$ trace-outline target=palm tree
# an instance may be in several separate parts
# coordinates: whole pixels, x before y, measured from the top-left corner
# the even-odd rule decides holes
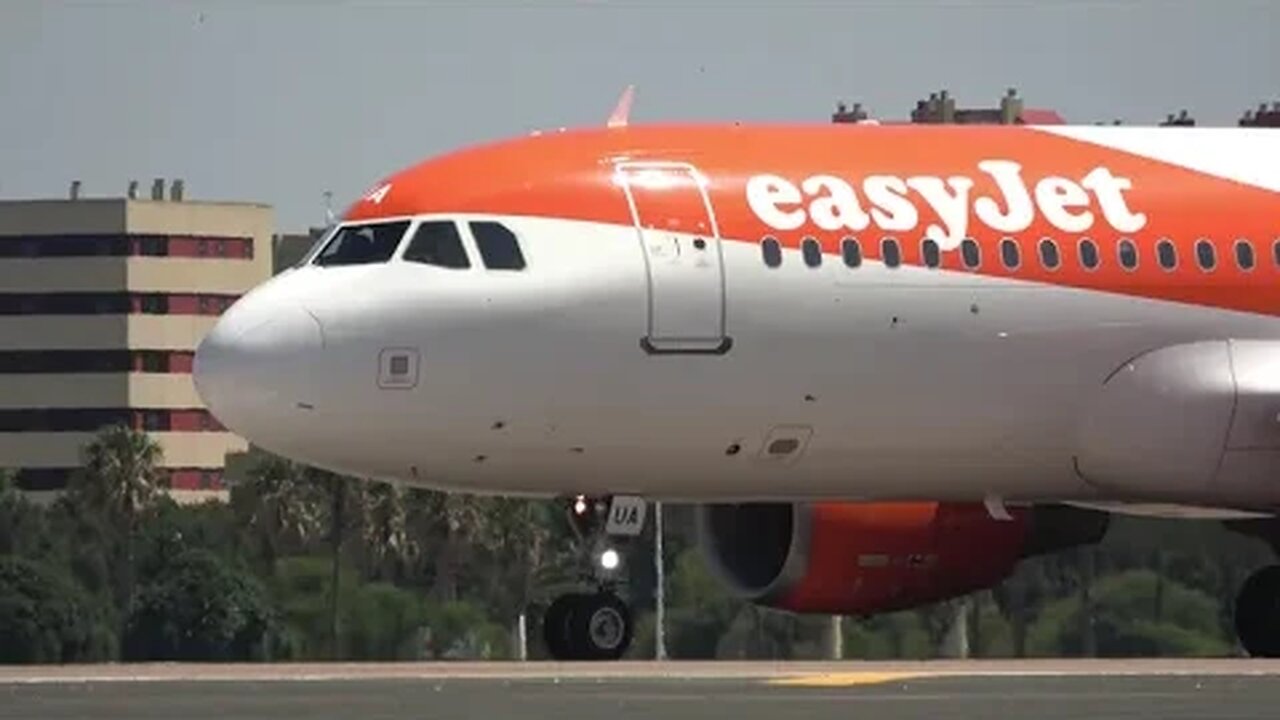
[[[273,455],[264,455],[250,467],[246,479],[233,485],[230,495],[232,508],[256,541],[269,574],[274,576],[278,559],[284,546],[291,542],[303,544],[318,535],[323,525],[322,497],[314,473],[310,468]]]
[[[82,449],[82,470],[73,476],[70,487],[70,501],[93,512],[99,512],[110,518],[123,538],[123,555],[116,578],[116,605],[120,610],[121,628],[119,636],[124,637],[132,602],[134,578],[134,540],[140,515],[155,503],[160,494],[162,449],[158,442],[147,434],[124,425],[113,425],[101,429],[90,443]]]
[[[365,561],[364,573],[371,579],[398,581],[402,578],[404,566],[418,555],[419,545],[409,532],[404,490],[390,483],[368,483],[361,486],[359,509],[361,515],[359,522]]]
[[[75,497],[92,508],[103,510],[122,523],[127,531],[132,532],[140,513],[154,504],[161,491],[161,468],[163,450],[157,441],[149,435],[124,425],[114,425],[102,428],[82,451],[82,471],[73,478],[70,490]]]

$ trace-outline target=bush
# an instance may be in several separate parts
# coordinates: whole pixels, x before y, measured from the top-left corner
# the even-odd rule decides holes
[[[421,594],[412,590],[401,589],[387,583],[374,583],[359,588],[347,610],[345,623],[346,647],[350,658],[362,660],[403,660],[418,659],[421,655],[421,631],[427,620],[427,611]]]
[[[95,639],[101,639],[94,626],[94,616],[80,589],[67,579],[45,566],[12,556],[2,556],[0,560],[0,663],[63,663],[95,659]]]
[[[125,643],[125,657],[134,660],[238,660],[265,659],[271,655],[276,623],[259,585],[251,576],[233,569],[213,555],[203,550],[187,550],[172,560],[154,581],[144,586],[134,597]]]

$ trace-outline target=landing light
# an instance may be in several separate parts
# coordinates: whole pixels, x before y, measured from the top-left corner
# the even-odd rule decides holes
[[[620,565],[620,557],[617,551],[612,549],[606,549],[600,556],[599,561],[602,568],[606,570],[614,570]]]

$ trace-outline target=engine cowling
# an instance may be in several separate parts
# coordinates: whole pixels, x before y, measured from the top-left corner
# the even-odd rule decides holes
[[[831,502],[807,504],[763,503],[701,505],[698,510],[700,543],[714,572],[739,596],[762,605],[795,611],[863,615],[908,608],[994,586],[1011,572],[1020,559],[1099,541],[1106,532],[1109,517],[1106,513],[1059,505],[1010,508],[1011,519],[993,519],[983,504],[926,502],[874,503]]]

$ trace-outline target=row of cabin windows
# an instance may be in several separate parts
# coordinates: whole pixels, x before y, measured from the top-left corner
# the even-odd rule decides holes
[[[410,225],[408,220],[343,226],[337,229],[315,258],[313,264],[326,267],[386,263],[395,255]],[[473,266],[456,222],[452,221],[423,221],[417,226],[402,255],[404,261],[455,269],[467,269]],[[513,232],[503,224],[492,221],[473,221],[467,223],[485,269],[522,271],[526,266],[519,242]]]
[[[1037,245],[1039,261],[1043,269],[1056,270],[1062,265],[1062,258],[1058,243],[1051,238],[1042,238]],[[1009,271],[1021,268],[1021,246],[1015,238],[1005,237],[998,245],[1001,264]],[[1136,270],[1140,263],[1140,253],[1137,245],[1132,239],[1122,238],[1117,245],[1117,261],[1122,268],[1129,271]],[[1095,270],[1102,265],[1102,256],[1098,246],[1092,239],[1084,238],[1078,242],[1078,256],[1081,266],[1088,270]],[[1199,239],[1194,246],[1196,265],[1203,271],[1213,271],[1217,265],[1217,249],[1208,239]],[[1255,250],[1250,240],[1240,239],[1233,244],[1234,261],[1239,270],[1250,271],[1256,266]],[[1171,240],[1161,239],[1156,244],[1156,261],[1166,271],[1176,270],[1178,263],[1177,248]],[[880,240],[881,262],[887,267],[896,268],[902,264],[902,251],[897,239],[889,237]],[[841,240],[841,254],[844,264],[851,269],[862,265],[862,249],[858,238],[846,237]],[[807,236],[801,243],[801,257],[808,267],[817,268],[823,263],[823,253],[819,240]],[[966,269],[977,269],[982,265],[981,248],[975,240],[966,238],[960,246],[961,261]],[[777,238],[765,237],[762,243],[762,255],[766,267],[777,268],[782,264],[782,248]],[[941,265],[941,251],[935,240],[926,239],[921,242],[921,256],[924,266],[935,269]],[[1280,268],[1280,238],[1273,243],[1272,253],[1275,264]]]

